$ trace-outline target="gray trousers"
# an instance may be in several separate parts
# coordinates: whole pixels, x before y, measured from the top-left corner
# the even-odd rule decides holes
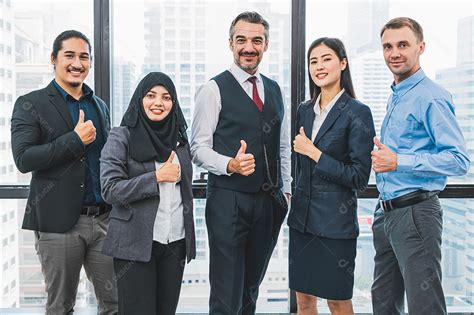
[[[442,210],[437,195],[427,200],[409,207],[395,209],[386,213],[381,209],[376,209],[373,227],[373,240],[376,252],[375,259],[374,281],[372,287],[372,296],[373,314],[380,315],[404,314],[404,292],[406,291],[409,315],[416,315],[420,314],[433,315],[446,314],[446,306],[442,287],[441,262],[442,216]]]
[[[81,269],[83,265],[89,279],[93,284],[98,306],[98,314],[118,314],[118,307],[116,281],[113,266],[113,259],[100,253],[107,229],[108,221],[108,212],[97,217],[88,217],[82,214],[75,226],[66,233],[57,233],[35,232],[35,247],[39,257],[45,281],[47,295],[46,314],[72,314],[75,303]]]

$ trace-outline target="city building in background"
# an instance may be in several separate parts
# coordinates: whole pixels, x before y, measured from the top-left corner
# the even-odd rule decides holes
[[[259,70],[280,84],[284,96],[286,111],[290,113],[291,55],[291,0],[270,1],[146,0],[111,0],[111,112],[112,126],[118,126],[139,80],[150,71],[166,72],[174,81],[183,112],[190,128],[196,90],[233,62],[228,45],[228,29],[233,18],[243,10],[256,10],[270,22],[270,43]],[[456,60],[451,64],[444,59],[444,51],[434,52],[439,58],[424,56],[433,53],[433,41],[427,41],[427,53],[421,57],[422,65],[429,76],[452,93],[458,119],[467,142],[470,155],[474,156],[474,6],[470,3],[459,8],[456,17],[442,20],[458,36],[436,37],[445,29],[439,22],[446,13],[436,8],[424,12],[403,7],[407,2],[386,0],[346,1],[318,1],[306,1],[306,46],[320,36],[340,37],[346,45],[357,97],[371,108],[378,133],[384,116],[393,78],[383,60],[379,32],[381,27],[389,18],[403,14],[418,19],[424,28],[426,36],[437,39],[456,51]],[[0,0],[0,184],[29,183],[30,174],[21,174],[16,169],[11,155],[10,121],[14,102],[18,96],[47,85],[53,77],[53,68],[49,61],[52,43],[57,34],[66,29],[78,29],[93,39],[93,0],[64,1],[56,0]],[[41,307],[45,301],[44,282],[34,244],[34,233],[20,229],[26,200],[0,199],[0,308]],[[472,199],[443,199],[444,217],[443,252],[443,282],[449,311],[474,311],[474,203]],[[178,312],[206,312],[208,307],[209,287],[208,279],[209,257],[205,219],[205,198],[194,199],[197,249],[197,259],[186,266]],[[376,200],[360,198],[358,214],[360,229],[355,273],[354,306],[357,312],[371,312],[370,288],[373,274],[372,220]],[[286,312],[288,308],[288,228],[285,222],[260,292],[257,311]],[[83,273],[76,303],[77,307],[93,307],[96,303],[92,287]],[[465,177],[450,179],[450,183],[474,184],[474,170],[473,166]],[[194,167],[194,178],[199,178],[204,170]],[[451,14],[456,11],[457,4],[449,4]],[[93,88],[93,73],[86,83]]]

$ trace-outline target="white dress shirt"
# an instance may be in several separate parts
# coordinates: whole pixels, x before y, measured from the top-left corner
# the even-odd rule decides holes
[[[180,188],[181,175],[176,182],[173,183],[169,182],[159,182],[160,201],[154,224],[153,235],[153,240],[154,240],[162,244],[167,244],[185,238],[183,206]],[[180,165],[178,155],[175,153],[173,161],[174,164]],[[159,170],[164,163],[156,162],[155,163],[156,170]]]
[[[320,101],[321,93],[319,94],[314,107],[315,116],[312,129],[311,137],[311,141],[314,142],[315,138],[321,127],[326,118],[327,118],[328,114],[337,101],[344,92],[346,90],[342,89],[322,110],[320,107]]]
[[[227,166],[229,161],[236,156],[231,157],[220,154],[213,150],[213,135],[217,126],[222,105],[219,87],[214,80],[210,80],[198,89],[195,96],[195,105],[191,131],[190,144],[193,161],[197,166],[202,167],[212,173],[218,175],[232,175],[227,172]],[[285,109],[280,134],[280,147],[281,169],[283,185],[283,192],[291,194],[291,151],[287,118]],[[256,82],[258,93],[262,101],[265,101],[264,87],[260,73],[258,71],[253,75],[246,72],[233,63],[229,70],[236,79],[247,94],[252,100],[253,87],[252,83],[247,81],[249,77],[254,76],[257,78]]]

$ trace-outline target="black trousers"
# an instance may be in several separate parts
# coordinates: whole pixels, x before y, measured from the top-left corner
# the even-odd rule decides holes
[[[152,315],[156,314],[163,315],[175,315],[181,287],[185,261],[185,239],[164,245],[157,242],[153,241],[151,260],[145,263],[114,258],[114,267],[117,279],[119,308],[119,314],[124,315]]]
[[[258,297],[259,287],[263,279],[274,248],[276,244],[281,225],[286,215],[288,207],[280,191],[276,195],[270,192],[246,193],[212,187],[208,187],[208,194],[206,208],[206,220],[209,237],[210,255],[210,282],[211,288],[209,305],[211,314],[231,315],[236,314],[255,314],[256,302]]]

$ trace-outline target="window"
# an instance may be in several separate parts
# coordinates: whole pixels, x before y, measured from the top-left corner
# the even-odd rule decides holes
[[[31,174],[22,174],[16,170],[11,152],[10,121],[14,103],[18,97],[34,90],[46,87],[54,77],[53,68],[50,62],[50,54],[54,38],[63,31],[69,29],[77,29],[84,33],[93,42],[93,0],[77,0],[73,3],[68,1],[53,0],[19,1],[2,0],[0,6],[0,100],[1,104],[0,117],[0,184],[28,184]],[[1,243],[0,258],[1,264],[0,287],[4,293],[0,292],[0,309],[31,306],[40,307],[45,304],[45,294],[42,280],[32,285],[23,282],[25,275],[30,274],[43,279],[39,260],[34,248],[33,231],[20,230],[26,199],[0,199],[0,227]],[[92,286],[79,286],[78,296],[85,296],[93,291]],[[94,89],[94,71],[91,71],[85,82]],[[82,306],[95,306],[95,301],[84,300]]]
[[[9,80],[0,82],[0,102],[3,102],[0,117],[9,122],[16,97],[46,86],[53,78],[53,68],[50,62],[50,52],[54,38],[61,32],[68,29],[76,29],[82,31],[93,43],[93,0],[79,0],[75,2],[75,9],[71,11],[71,3],[57,0],[40,0],[36,1],[16,1],[11,9],[0,8],[1,24],[4,28],[0,27],[0,80],[5,79]],[[16,171],[0,176],[0,183],[29,183],[30,174],[24,175]],[[0,166],[14,165],[10,148],[2,148],[0,152]],[[0,125],[0,134],[3,135],[2,141],[10,142],[10,125]],[[93,87],[94,74],[92,70],[86,82]],[[4,2],[6,7],[10,7],[10,0]]]
[[[181,64],[180,67],[180,71],[183,72],[189,72],[190,70],[190,64]]]
[[[427,11],[427,3],[422,1],[322,1],[307,1],[306,48],[317,38],[325,36],[336,37],[342,39],[348,52],[348,58],[356,95],[364,103],[370,106],[373,115],[377,133],[379,133],[393,79],[385,64],[382,54],[379,31],[389,19],[399,16],[407,16],[419,21],[424,30],[426,49],[420,60],[422,67],[427,75],[452,93],[457,117],[472,157],[474,150],[474,131],[473,127],[474,113],[474,99],[460,94],[474,92],[470,71],[474,70],[474,52],[471,45],[473,36],[474,7],[470,1],[461,1],[449,6],[447,1],[431,2]],[[443,285],[449,312],[464,311],[469,313],[472,309],[474,290],[474,270],[467,268],[473,265],[472,257],[474,225],[472,219],[473,207],[471,199],[440,199],[444,210],[443,255]],[[359,200],[359,220],[361,235],[358,239],[357,257],[355,271],[355,281],[354,300],[360,305],[371,309],[370,294],[370,287],[372,280],[374,248],[372,243],[371,222],[373,216],[374,202],[369,200]],[[450,178],[449,183],[474,184],[474,170],[472,166],[468,176]],[[323,7],[325,12],[314,19],[311,12],[320,12]],[[334,23],[334,16],[339,16],[338,23]],[[440,18],[445,22],[439,24]],[[462,301],[459,305],[456,301]]]
[[[188,125],[192,117],[196,90],[210,78],[229,68],[234,59],[228,47],[228,31],[231,21],[243,10],[258,10],[270,22],[270,46],[274,44],[278,47],[273,53],[273,58],[266,52],[261,65],[261,73],[270,75],[269,62],[281,64],[289,64],[290,56],[290,9],[291,1],[286,0],[270,1],[261,1],[253,0],[246,2],[244,7],[237,1],[204,1],[194,0],[188,1],[188,6],[177,0],[137,1],[143,9],[137,10],[137,2],[115,0],[112,11],[112,42],[114,46],[112,53],[112,62],[114,66],[125,62],[135,64],[133,76],[125,77],[113,72],[114,77],[111,96],[117,93],[132,95],[139,81],[144,76],[151,65],[161,65],[163,71],[172,77],[177,89],[179,101]],[[205,199],[196,199],[195,203],[196,207],[196,232],[199,237],[198,241],[197,260],[185,268],[185,277],[180,299],[179,308],[207,312],[209,283],[200,279],[208,279],[208,246],[204,215],[204,211],[199,212],[198,208],[205,208]],[[286,274],[287,260],[279,249],[271,264],[278,271],[281,280]],[[115,121],[120,122],[129,101],[125,99],[115,102],[111,111]],[[268,302],[263,297],[259,303],[259,307],[275,307],[283,313],[287,310],[287,301]],[[290,75],[289,70],[285,79],[282,72],[274,74],[282,89],[289,89]],[[155,30],[170,28],[176,29],[175,37],[153,35]],[[286,281],[273,282],[268,288],[279,289],[287,289]],[[124,19],[144,22],[125,25]],[[176,55],[176,62],[171,62],[167,53]],[[132,51],[126,47],[144,47]],[[290,108],[289,93],[285,104]],[[199,177],[200,171],[194,170],[195,177]],[[278,32],[278,37],[272,37],[273,32]]]

